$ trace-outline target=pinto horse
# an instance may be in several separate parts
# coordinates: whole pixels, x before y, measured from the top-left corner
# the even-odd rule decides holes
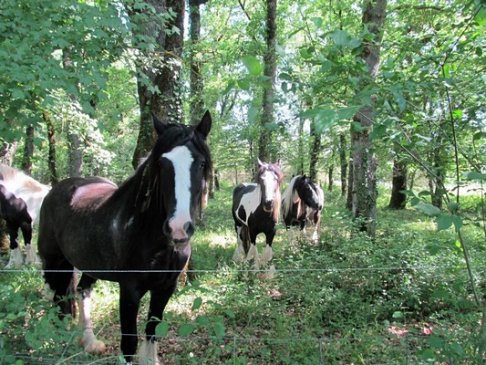
[[[62,315],[73,314],[75,285],[74,267],[83,273],[76,290],[79,294],[80,321],[83,331],[81,342],[87,352],[104,352],[105,345],[95,337],[90,312],[92,287],[98,279],[119,282],[120,292],[121,350],[127,363],[131,364],[137,351],[137,317],[141,299],[149,291],[151,297],[145,331],[145,338],[139,351],[138,364],[159,364],[155,328],[162,319],[164,310],[177,285],[177,278],[191,255],[190,241],[195,229],[195,216],[204,197],[202,192],[211,168],[211,159],[206,139],[211,127],[211,116],[207,111],[197,126],[187,126],[180,124],[163,124],[154,116],[154,125],[158,138],[148,158],[142,162],[133,175],[118,187],[111,181],[96,177],[88,178],[69,178],[58,183],[46,197],[41,209],[38,245],[46,282],[54,292],[54,300],[60,307]]]
[[[305,232],[305,227],[308,222],[314,227],[313,230],[312,240],[316,242],[319,238],[320,217],[324,202],[324,195],[322,189],[308,177],[304,175],[298,175],[293,177],[288,186],[284,192],[282,200],[283,220],[288,231],[291,226],[299,226],[301,231]]]
[[[45,195],[49,192],[50,187],[39,182],[20,171],[7,165],[0,164],[0,217],[6,221],[10,240],[10,257],[6,268],[13,268],[20,267],[23,262],[23,257],[18,244],[18,231],[21,230],[24,240],[27,263],[38,263],[37,255],[31,244],[32,231],[33,223],[37,224],[40,208]]]
[[[283,179],[283,174],[281,170],[280,163],[271,164],[258,161],[257,183],[244,183],[239,185],[234,189],[233,194],[232,214],[234,220],[237,237],[237,247],[233,257],[234,261],[250,260],[254,259],[254,264],[256,268],[269,262],[273,256],[272,245],[273,240],[276,233],[276,226],[280,213],[280,186]],[[259,258],[256,246],[256,238],[259,233],[264,233],[266,237],[266,246],[261,258]]]

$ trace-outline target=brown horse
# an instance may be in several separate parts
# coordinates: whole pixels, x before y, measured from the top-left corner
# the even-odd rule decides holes
[[[206,139],[211,127],[211,117],[208,111],[197,126],[186,126],[178,124],[163,124],[154,117],[154,123],[158,138],[149,156],[137,169],[135,173],[118,187],[110,181],[100,178],[71,178],[58,183],[45,198],[41,211],[38,247],[42,260],[45,280],[55,292],[54,299],[59,305],[62,313],[73,314],[74,267],[83,272],[78,288],[81,295],[79,306],[81,313],[80,319],[84,330],[82,341],[87,352],[99,352],[104,350],[104,344],[95,337],[89,311],[92,286],[99,279],[119,282],[120,291],[121,350],[128,364],[132,362],[137,349],[137,316],[141,299],[149,291],[151,296],[147,323],[145,329],[146,339],[139,351],[140,357],[137,361],[141,364],[158,364],[155,331],[157,325],[162,319],[164,309],[176,287],[179,274],[190,256],[191,250],[190,240],[195,230],[194,218],[203,198],[203,188],[211,167],[211,161]]]

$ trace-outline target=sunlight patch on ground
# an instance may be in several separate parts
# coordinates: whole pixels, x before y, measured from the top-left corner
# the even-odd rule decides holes
[[[229,233],[223,234],[225,235],[214,233],[211,233],[207,234],[206,239],[210,244],[210,246],[216,246],[225,247],[225,248],[229,246],[235,245],[236,240],[236,236],[234,235],[230,235]]]

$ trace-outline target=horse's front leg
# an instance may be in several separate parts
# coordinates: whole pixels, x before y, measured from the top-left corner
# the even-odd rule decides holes
[[[23,257],[18,244],[18,229],[19,229],[18,225],[8,222],[7,223],[7,228],[9,233],[10,243],[10,256],[8,264],[5,267],[6,269],[17,268],[23,265]]]
[[[79,321],[83,334],[80,341],[86,352],[93,353],[101,353],[105,351],[105,344],[97,339],[93,330],[93,324],[91,318],[91,295],[93,286],[97,280],[84,274],[83,273],[78,287],[79,299],[79,308],[80,316]]]
[[[257,233],[249,229],[249,245],[250,247],[247,254],[246,260],[249,261],[253,260],[254,267],[258,270],[260,267],[260,260],[256,244]]]
[[[146,327],[146,336],[141,346],[139,353],[139,363],[142,365],[146,365],[150,364],[155,365],[159,365],[157,340],[155,336],[156,325],[157,326],[163,318],[163,312],[168,302],[176,287],[176,281],[172,286],[163,290],[152,290],[151,292],[150,304],[148,316],[148,321]]]
[[[246,253],[244,247],[245,247],[244,242],[244,238],[245,240],[243,229],[244,231],[245,227],[241,225],[240,226],[236,225],[235,224],[235,229],[237,236],[237,247],[233,255],[233,261],[237,262],[241,262],[245,257]]]
[[[120,320],[122,337],[121,335],[121,349],[127,363],[127,364],[131,364],[137,349],[137,316],[141,299],[145,293],[130,285],[124,285],[120,284]]]
[[[262,254],[260,263],[263,265],[267,264],[273,257],[273,252],[272,245],[276,232],[276,228],[274,225],[266,234],[266,246]]]
[[[32,245],[31,246],[32,232],[32,224],[29,222],[23,222],[20,227],[24,238],[26,257],[25,261],[27,265],[28,264],[33,264],[35,265],[40,264],[40,260]]]

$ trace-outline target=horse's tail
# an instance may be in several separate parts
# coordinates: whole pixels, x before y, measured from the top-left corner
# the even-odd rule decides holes
[[[62,317],[69,314],[76,318],[76,302],[75,298],[77,283],[77,275],[73,266],[64,258],[50,261],[43,259],[43,275],[46,282],[49,285],[50,289],[54,291],[54,302],[60,307],[60,316]]]

